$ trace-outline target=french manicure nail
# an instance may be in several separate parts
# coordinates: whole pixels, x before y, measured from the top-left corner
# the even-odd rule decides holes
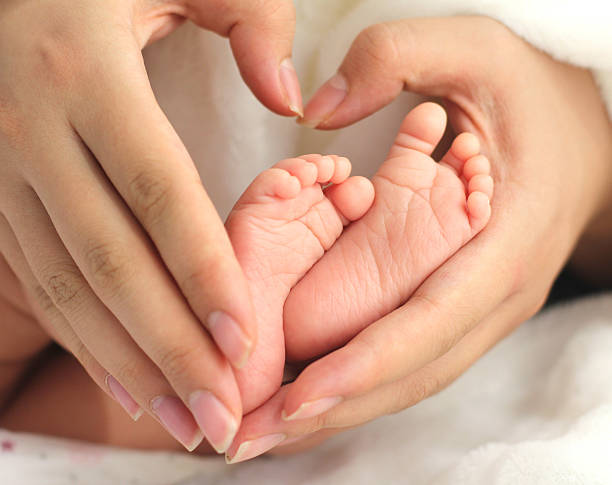
[[[343,399],[342,397],[336,396],[334,397],[329,397],[307,402],[301,404],[296,411],[289,415],[283,410],[281,414],[282,420],[289,421],[309,418],[320,415],[338,405]]]
[[[268,451],[276,446],[286,439],[287,435],[280,433],[268,435],[241,443],[237,451],[232,458],[226,455],[226,463],[232,464],[248,460],[256,457]]]
[[[290,58],[286,58],[281,63],[279,67],[279,74],[280,80],[285,92],[285,96],[288,107],[294,113],[300,117],[303,117],[303,107],[300,86],[296,71]]]
[[[143,415],[143,410],[127,391],[112,375],[108,374],[105,379],[106,385],[115,399],[124,409],[135,422]]]
[[[237,322],[224,312],[216,311],[209,314],[207,322],[208,328],[216,343],[220,349],[232,364],[235,368],[241,368],[246,364],[252,348],[252,342],[245,334]]]
[[[346,79],[342,74],[338,73],[323,84],[306,106],[303,118],[297,121],[302,125],[314,128],[318,126],[330,117],[347,96],[348,90],[348,84]]]
[[[204,436],[186,406],[177,397],[162,396],[158,396],[151,401],[151,408],[167,431],[185,447],[190,452],[194,450],[203,440]]]
[[[205,437],[218,453],[224,453],[230,447],[238,428],[238,424],[235,418],[223,404],[209,391],[196,391],[190,396],[189,401],[190,407],[194,417]]]

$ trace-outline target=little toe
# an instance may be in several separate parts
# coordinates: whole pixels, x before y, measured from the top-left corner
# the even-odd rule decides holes
[[[483,174],[488,175],[490,172],[490,164],[488,159],[483,155],[476,155],[465,162],[462,172],[463,172],[463,175],[468,182],[476,175]]]
[[[491,213],[490,200],[488,196],[481,192],[473,192],[469,194],[467,201],[467,209],[471,228],[476,234],[483,229],[489,220]]]
[[[347,180],[351,172],[352,168],[350,161],[345,157],[331,155],[330,157],[334,163],[334,172],[331,178],[327,182],[335,184],[339,184]]]
[[[483,193],[490,199],[492,198],[493,194],[494,183],[492,177],[486,174],[477,174],[472,177],[469,181],[468,186],[468,193],[479,192]]]
[[[338,212],[344,225],[357,220],[367,213],[373,203],[375,194],[373,184],[369,179],[359,176],[349,177],[344,183],[336,185],[332,185],[325,190],[325,195],[332,203]]]
[[[427,102],[418,106],[409,112],[402,123],[397,136],[387,158],[388,159],[400,156],[411,150],[416,150],[430,156],[443,136],[446,125],[446,113],[440,105],[431,102]]]
[[[450,148],[440,161],[441,164],[447,166],[455,171],[459,175],[461,175],[464,163],[469,159],[479,154],[480,150],[480,143],[477,137],[473,134],[465,132],[457,136],[453,142]]]
[[[309,161],[302,158],[289,158],[281,161],[274,166],[274,168],[285,170],[291,175],[297,178],[302,187],[307,187],[312,185],[316,182],[318,174],[317,166]]]
[[[317,180],[315,180],[319,183],[327,183],[333,177],[335,168],[335,164],[333,160],[330,156],[325,156],[317,154],[310,154],[300,157],[307,161],[316,165],[318,171]]]

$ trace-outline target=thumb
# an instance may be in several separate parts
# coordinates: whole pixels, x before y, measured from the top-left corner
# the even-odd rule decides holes
[[[242,77],[254,94],[263,104],[276,113],[289,116],[302,115],[303,108],[300,87],[296,72],[291,61],[292,48],[295,29],[295,9],[291,0],[268,0],[231,2],[223,0],[189,0],[186,16],[196,24],[230,39],[231,46]]]
[[[482,68],[490,61],[489,48],[495,44],[494,31],[489,25],[502,25],[490,19],[475,17],[450,17],[409,19],[373,25],[364,30],[357,36],[337,73],[318,90],[305,108],[305,115],[299,123],[322,129],[334,129],[348,125],[368,116],[390,103],[405,89],[430,96],[449,98],[459,90],[463,90],[479,76],[488,71]],[[499,51],[494,56],[499,57]]]

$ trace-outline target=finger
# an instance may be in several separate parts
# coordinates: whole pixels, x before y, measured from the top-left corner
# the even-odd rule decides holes
[[[513,253],[504,249],[511,243],[505,235],[495,234],[490,225],[479,237],[466,246],[427,279],[406,304],[365,329],[344,347],[313,363],[305,369],[292,386],[284,407],[285,414],[291,419],[312,415],[343,400],[355,397],[414,372],[445,353],[508,295],[512,293]],[[485,298],[480,289],[485,287],[490,289]],[[496,237],[494,245],[490,239]]]
[[[0,285],[2,289],[0,293],[0,316],[0,335],[2,336],[0,348],[0,365],[24,364],[43,350],[51,341],[50,337],[36,321],[28,304],[22,285],[5,259],[0,254]],[[0,253],[9,253],[8,242],[2,239],[4,230],[1,226],[6,223],[4,219],[0,214]],[[14,295],[18,295],[18,299],[14,299]],[[13,295],[7,292],[13,290]]]
[[[175,397],[175,393],[159,370],[135,344],[116,319],[98,299],[92,291],[58,238],[42,206],[29,201],[27,222],[20,223],[13,221],[17,238],[21,238],[21,243],[15,240],[15,245],[24,249],[27,268],[34,268],[35,274],[28,278],[37,303],[43,307],[43,314],[57,339],[66,349],[85,362],[84,366],[88,371],[93,368],[95,382],[106,392],[118,401],[133,419],[137,420],[145,409],[166,427],[170,433],[191,452],[203,439],[202,434],[188,409]],[[17,219],[24,222],[24,216]]]
[[[245,417],[238,433],[226,456],[229,464],[250,459],[270,450],[275,436],[279,447],[316,438],[320,434],[326,437],[345,429],[361,425],[378,417],[399,412],[442,390],[460,376],[490,348],[530,315],[522,311],[527,306],[522,295],[515,295],[504,302],[444,355],[407,376],[374,389],[363,395],[342,401],[318,414],[288,421],[283,418],[283,403],[295,383],[285,386],[265,404]]]
[[[301,116],[303,111],[301,93],[298,79],[291,60],[292,45],[295,28],[295,9],[291,0],[266,0],[255,2],[230,2],[226,0],[215,0],[207,2],[199,0],[186,1],[188,8],[186,15],[197,24],[229,38],[234,55],[243,78],[255,95],[265,106],[279,114],[290,116],[295,115]]]
[[[0,239],[0,295],[19,311],[27,315],[31,314],[31,309],[28,305],[22,286],[17,277],[6,260],[6,256],[2,250],[3,243]],[[5,218],[0,213],[0,224],[7,224]]]
[[[194,313],[210,332],[218,346],[234,366],[243,367],[254,346],[256,331],[246,279],[237,261],[222,222],[203,187],[196,169],[184,146],[156,102],[147,80],[139,53],[129,51],[107,63],[86,92],[75,93],[76,104],[69,108],[72,123],[111,181],[149,236]],[[52,177],[55,164],[50,164],[47,176]]]
[[[471,27],[469,19],[459,17],[450,19],[428,18],[410,19],[373,25],[361,32],[352,45],[337,73],[318,90],[306,106],[302,124],[323,129],[333,129],[348,125],[371,114],[391,102],[404,89],[433,96],[444,97],[448,95],[453,81],[462,73],[469,73],[470,79],[487,72],[485,63],[496,56],[487,56],[483,50],[494,44],[485,29],[475,33]],[[477,50],[483,53],[480,57],[472,54]]]
[[[137,226],[88,153],[73,140],[59,138],[46,155],[41,154],[44,167],[33,177],[33,184],[45,207],[30,193],[31,202],[28,208],[13,207],[10,212],[16,220],[10,220],[36,276],[58,306],[69,315],[69,320],[87,347],[107,370],[188,449],[193,449],[202,438],[187,410],[189,408],[204,434],[215,448],[223,448],[235,432],[242,413],[239,392],[231,368],[188,307]],[[71,171],[66,171],[52,162],[61,158],[71,161]],[[155,373],[149,358],[161,372]],[[54,247],[53,253],[40,256]],[[18,200],[26,200],[25,193]],[[52,178],[54,184],[45,183]]]
[[[112,397],[104,383],[107,373],[91,355],[82,344],[64,317],[59,311],[45,291],[41,287],[33,274],[14,234],[7,220],[0,214],[0,249],[10,263],[11,270],[19,275],[19,280],[32,304],[34,312],[41,323],[46,322],[46,328],[49,328],[49,334],[61,345],[76,357],[93,380]],[[135,412],[132,416],[137,417]]]

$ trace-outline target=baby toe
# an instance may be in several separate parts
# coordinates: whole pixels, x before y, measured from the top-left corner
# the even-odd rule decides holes
[[[364,216],[372,205],[374,198],[374,188],[372,183],[369,179],[360,176],[350,177],[350,178],[343,183],[336,185],[332,185],[325,190],[325,195],[332,203],[340,215],[344,225],[357,220]]]
[[[352,168],[350,161],[346,157],[342,157],[334,155],[330,156],[334,163],[334,172],[332,177],[327,181],[334,184],[339,184],[345,181],[349,176],[351,172]]]
[[[478,139],[475,135],[465,132],[456,137],[447,153],[443,157],[440,161],[440,163],[449,167],[459,174],[462,172],[464,163],[469,159],[479,153],[480,149],[480,144]]]
[[[335,168],[335,163],[331,157],[327,156],[310,154],[311,155],[305,155],[301,157],[316,166],[318,172],[316,182],[324,184],[328,182],[333,177]]]
[[[302,158],[292,158],[283,160],[273,167],[287,171],[291,175],[297,178],[302,187],[312,186],[316,182],[318,174],[318,170],[316,165]]]
[[[472,177],[469,181],[468,186],[468,193],[476,192],[480,192],[485,194],[489,199],[492,198],[494,185],[492,177],[490,175],[482,174],[477,174]]]
[[[465,162],[463,169],[463,175],[468,182],[476,175],[482,174],[487,175],[490,173],[490,164],[488,159],[483,155],[476,155]]]
[[[286,171],[279,172],[271,183],[271,186],[273,193],[269,194],[285,199],[295,198],[301,190],[301,183],[299,179]]]
[[[473,192],[468,196],[467,203],[467,208],[471,229],[476,233],[482,230],[489,220],[491,213],[490,200],[487,195],[481,192]]]

